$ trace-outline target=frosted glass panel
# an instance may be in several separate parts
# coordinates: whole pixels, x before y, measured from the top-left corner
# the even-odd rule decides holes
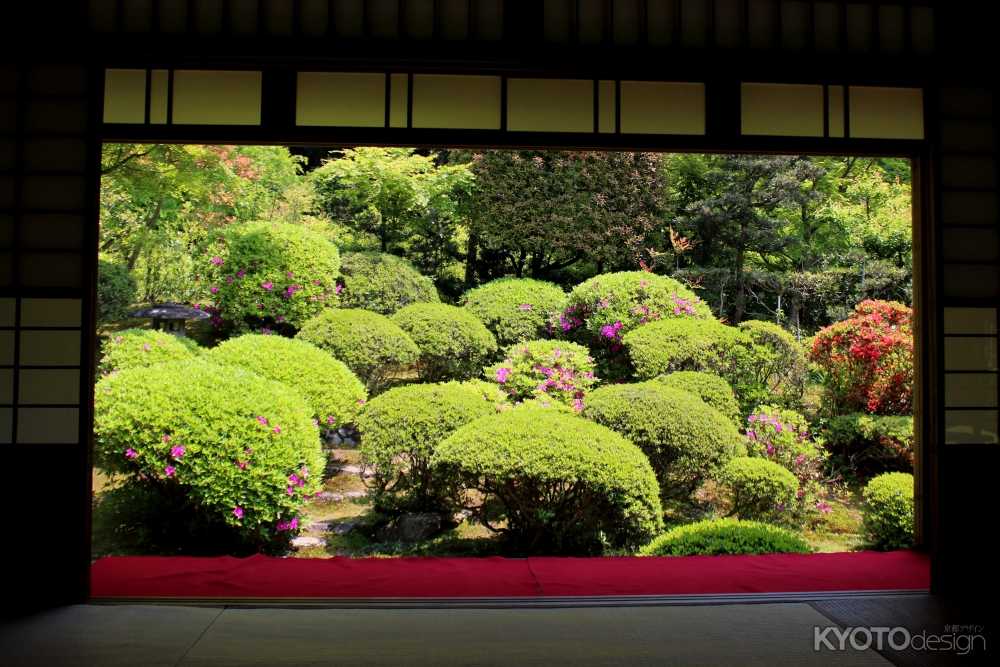
[[[19,404],[23,405],[38,404],[79,404],[79,395],[80,371],[63,369],[25,369],[21,368],[19,378]]]
[[[302,126],[385,127],[385,76],[381,74],[359,73],[326,73],[302,72],[298,74],[297,91],[296,124]]]
[[[997,370],[997,340],[993,338],[962,338],[946,337],[944,342],[945,354],[945,370],[971,370],[976,371]]]
[[[997,334],[997,312],[996,308],[946,307],[944,311],[944,334]]]
[[[145,71],[137,69],[109,69],[105,71],[104,118],[104,123],[143,123],[145,119]]]
[[[945,444],[998,444],[997,436],[998,414],[996,410],[945,410]]]
[[[748,135],[791,136],[806,136],[821,137],[823,133],[823,88],[817,85],[743,83],[742,88],[742,134]]]
[[[437,75],[415,75],[413,83],[413,126],[419,128],[443,128],[500,130],[501,100],[501,82],[500,77]]]
[[[80,355],[81,335],[80,331],[65,331],[61,330],[47,331],[28,330],[21,332],[20,341],[20,364],[25,365],[34,365],[71,366],[80,364]]]
[[[23,298],[21,304],[21,325],[25,327],[68,327],[79,326],[81,322],[81,312],[82,302],[78,299],[59,299]]]
[[[18,425],[17,440],[19,444],[44,444],[48,443],[63,444],[77,443],[79,439],[79,410],[75,408],[20,408],[18,412]]]
[[[705,133],[705,100],[704,85],[699,83],[626,82],[621,82],[621,131],[625,133],[700,135]]]
[[[997,373],[945,373],[945,407],[997,407]]]
[[[870,87],[852,86],[850,90],[849,104],[850,114],[850,136],[854,138],[924,139],[923,114],[923,93],[922,89]]]
[[[508,130],[515,131],[584,132],[593,132],[593,82],[587,80],[538,79],[509,79],[508,84]]]
[[[261,113],[261,73],[256,71],[212,71],[176,70],[174,74],[173,119],[174,124],[200,124],[259,125]]]

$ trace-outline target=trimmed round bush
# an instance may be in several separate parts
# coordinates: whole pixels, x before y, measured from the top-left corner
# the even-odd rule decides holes
[[[691,393],[652,382],[634,384],[619,384],[600,387],[589,394],[584,412],[586,417],[617,432],[640,447],[649,459],[658,477],[664,497],[684,497],[690,494],[700,482],[715,475],[719,468],[735,456],[745,454],[741,435],[729,419]]]
[[[195,360],[128,369],[101,379],[95,389],[95,464],[103,470],[123,475],[132,483],[152,488],[175,501],[181,498],[187,511],[229,527],[248,545],[285,544],[298,525],[300,511],[307,496],[318,491],[324,463],[311,409],[293,389],[241,368],[218,366]]]
[[[808,380],[809,366],[805,347],[797,341],[793,335],[779,325],[765,321],[751,320],[742,322],[736,327],[748,335],[753,343],[757,369],[755,382],[760,386],[765,387],[769,393],[771,402],[777,402],[787,405],[795,405],[800,402]]]
[[[499,345],[505,346],[543,337],[547,333],[550,321],[560,313],[566,301],[566,294],[559,286],[549,282],[525,278],[501,278],[467,291],[462,297],[462,305],[476,315],[495,336]]]
[[[271,335],[249,334],[227,340],[206,353],[207,360],[215,364],[242,367],[266,378],[280,382],[294,389],[306,400],[321,429],[330,429],[353,423],[361,406],[367,398],[364,385],[343,362],[308,342]]]
[[[303,326],[295,338],[312,344],[345,363],[365,384],[370,392],[375,393],[384,389],[396,374],[417,362],[421,351],[408,334],[386,316],[359,309],[329,309],[310,319]]]
[[[598,553],[604,548],[634,548],[648,541],[662,527],[656,475],[640,449],[609,429],[564,412],[535,406],[510,410],[479,419],[457,430],[440,444],[432,458],[432,464],[472,493],[465,494],[465,505],[479,521],[523,552]]]
[[[766,388],[758,383],[754,345],[748,334],[713,319],[682,319],[677,318],[650,323],[640,327],[626,336],[624,341],[636,378],[651,379],[659,375],[679,371],[699,371],[718,375],[729,383],[737,397],[743,414],[748,413],[753,406],[768,399]]]
[[[193,340],[176,336],[162,331],[149,329],[126,329],[113,334],[103,341],[101,347],[101,357],[98,367],[99,373],[103,375],[130,368],[149,366],[166,362],[193,359],[199,352],[199,347]]]
[[[674,279],[642,271],[600,274],[576,286],[568,296],[565,308],[552,322],[552,329],[567,338],[588,346],[599,359],[602,377],[624,378],[628,375],[627,359],[623,356],[622,339],[632,330],[646,323],[661,320],[711,318],[710,309],[690,290]]]
[[[430,459],[438,444],[458,428],[480,417],[497,413],[496,406],[484,399],[482,388],[471,384],[452,382],[437,384],[417,384],[393,388],[374,398],[363,407],[357,424],[361,437],[360,451],[363,463],[374,475],[370,483],[373,505],[381,511],[436,511],[448,507],[456,492],[450,479],[431,469]]]
[[[772,520],[780,518],[787,513],[795,500],[798,487],[798,480],[792,473],[780,465],[769,460],[755,457],[737,457],[725,464],[719,474],[718,481],[727,490],[731,504],[731,513],[742,519],[761,520]]]
[[[740,407],[733,390],[726,380],[714,374],[695,371],[678,371],[655,378],[656,381],[666,386],[689,392],[699,397],[706,403],[728,417],[739,427],[743,422],[740,411]]]
[[[200,267],[207,282],[217,326],[225,323],[239,331],[262,329],[278,329],[289,333],[301,327],[306,321],[326,308],[337,305],[337,279],[341,264],[338,248],[320,234],[301,225],[263,222],[227,226],[219,231],[209,245]]]
[[[863,492],[863,530],[866,541],[873,548],[884,550],[907,548],[913,545],[914,525],[914,480],[911,474],[899,472],[881,474],[872,479],[866,486]]]
[[[98,263],[97,296],[98,322],[107,323],[124,319],[128,316],[131,305],[137,300],[138,287],[127,266],[101,259]]]
[[[481,368],[497,351],[496,339],[475,315],[459,307],[438,303],[422,303],[405,306],[392,316],[392,320],[410,336],[420,350],[420,355],[417,367],[422,381],[457,380],[468,379],[478,375]]]
[[[594,362],[587,349],[577,344],[566,341],[537,340],[512,345],[506,351],[506,357],[502,363],[486,369],[486,377],[496,382],[512,402],[517,402],[536,398],[553,400],[572,406],[578,410],[583,408],[585,394],[595,385]]]
[[[408,261],[392,254],[372,252],[343,253],[340,282],[343,288],[340,294],[340,305],[345,308],[361,308],[386,315],[392,314],[401,308],[412,303],[439,302],[440,298],[432,280],[422,274]]]
[[[653,556],[674,556],[785,553],[810,553],[810,547],[799,535],[787,529],[761,522],[725,518],[700,521],[672,529],[659,536],[641,550],[642,555]]]

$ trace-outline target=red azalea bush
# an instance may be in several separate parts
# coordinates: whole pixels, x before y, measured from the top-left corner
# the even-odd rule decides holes
[[[862,411],[874,414],[910,414],[912,409],[913,375],[913,354],[912,309],[897,302],[866,300],[857,305],[853,314],[847,319],[822,329],[815,337],[810,356],[825,372],[825,386],[828,409],[834,414]]]

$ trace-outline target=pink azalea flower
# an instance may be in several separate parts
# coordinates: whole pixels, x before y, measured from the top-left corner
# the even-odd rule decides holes
[[[236,276],[239,278],[241,278],[245,276],[246,274],[245,270],[241,269],[239,271],[238,269]]]
[[[532,304],[528,304],[527,303],[523,304],[520,304],[518,308],[522,311],[531,311],[533,308]]]
[[[244,470],[246,469],[248,464],[244,461],[238,461],[237,460],[236,465],[240,470]]]
[[[210,292],[213,294],[217,294],[219,292],[219,288],[216,286],[211,286],[210,288]]]
[[[273,431],[275,434],[279,434],[282,432],[280,426],[274,426]]]
[[[292,496],[294,495],[295,491],[293,486],[287,486],[286,491],[287,495]]]
[[[219,256],[213,256],[210,261],[213,265],[217,266],[221,266],[224,262],[224,260]]]
[[[265,416],[260,415],[255,419],[262,425],[268,425],[268,421]]]
[[[583,400],[578,398],[573,400],[573,407],[575,411],[579,412],[583,410],[584,406]]]
[[[175,446],[171,448],[171,456],[176,459],[182,458],[185,454],[185,447],[181,446]]]
[[[170,441],[172,437],[168,434],[164,434],[161,438],[162,442],[166,443]]]
[[[505,384],[512,370],[505,367],[500,367],[496,372],[496,381],[501,384]]]
[[[147,352],[151,350],[151,348],[150,344],[146,343],[147,344],[144,344],[142,349]]]
[[[266,281],[261,283],[261,287],[265,290],[269,291],[273,289],[273,283],[270,281]]]
[[[169,465],[164,468],[164,472],[166,477],[172,477],[176,474],[176,469],[173,465]]]
[[[335,287],[335,294],[339,295],[340,294],[341,294],[344,288],[342,284],[337,284]]]
[[[233,508],[232,512],[235,517],[240,521],[244,516],[244,512],[243,507],[237,506]]]
[[[300,480],[298,476],[297,475],[293,473],[293,474],[289,475],[288,480],[291,484],[295,485],[299,485]]]
[[[138,456],[138,452],[132,448],[128,448],[125,452],[125,457],[131,460],[135,460]]]
[[[329,425],[333,425],[336,421],[334,416],[330,415],[329,414],[326,418],[326,423]]]
[[[294,277],[294,273],[292,271],[288,271],[286,274],[286,275],[288,279],[292,279]]]

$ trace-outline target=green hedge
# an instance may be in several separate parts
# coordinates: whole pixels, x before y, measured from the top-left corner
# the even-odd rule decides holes
[[[706,403],[732,420],[737,427],[741,427],[743,423],[740,407],[732,388],[726,380],[717,375],[696,371],[678,371],[653,378],[665,386],[689,392],[699,397]]]
[[[149,329],[126,329],[111,335],[102,342],[98,371],[102,375],[129,368],[149,366],[170,361],[177,361],[195,358],[199,352],[198,344],[189,338],[183,338],[162,331]]]
[[[728,518],[702,521],[677,527],[658,537],[640,551],[645,556],[674,556],[785,553],[808,553],[812,550],[805,541],[795,533],[783,528],[765,523]]]
[[[418,384],[394,388],[374,398],[364,406],[358,421],[361,438],[360,451],[364,465],[373,473],[371,499],[379,511],[439,511],[455,500],[456,491],[450,479],[431,469],[430,459],[439,443],[458,428],[474,420],[497,412],[496,405],[485,400],[481,387],[471,384],[451,382],[439,384]]]
[[[772,521],[779,520],[788,515],[793,507],[798,487],[798,479],[782,466],[767,459],[752,457],[738,457],[725,464],[719,474],[718,480],[728,493],[731,506],[731,513],[743,519]]]
[[[740,323],[737,328],[748,335],[752,342],[756,368],[756,384],[766,389],[770,397],[768,401],[794,407],[800,403],[809,378],[809,364],[805,347],[794,336],[779,325],[767,321],[748,320]]]
[[[556,409],[533,406],[514,409],[476,420],[457,430],[439,445],[431,462],[442,474],[452,476],[458,484],[474,493],[466,495],[466,503],[477,519],[503,536],[516,548],[524,552],[597,553],[606,547],[633,548],[644,543],[661,528],[661,511],[655,474],[640,449],[611,430]]]
[[[507,348],[505,359],[501,363],[486,369],[486,377],[496,382],[509,399],[516,402],[537,398],[555,400],[582,410],[586,393],[596,384],[594,361],[585,347],[566,341],[536,340],[515,344]]]
[[[864,412],[834,416],[826,422],[822,432],[824,444],[828,451],[844,465],[863,477],[887,471],[912,472],[914,456],[914,432],[912,416],[871,415]]]
[[[108,323],[122,320],[127,318],[131,307],[137,299],[138,287],[127,266],[101,259],[98,263],[97,298],[97,318],[99,323]]]
[[[363,384],[345,364],[326,352],[307,342],[273,335],[248,334],[227,340],[206,353],[207,360],[216,364],[242,367],[266,378],[278,381],[294,389],[307,401],[321,429],[328,429],[354,423],[358,412],[367,397]]]
[[[319,233],[301,225],[265,222],[225,226],[214,235],[201,261],[201,267],[217,316],[238,331],[266,328],[275,328],[288,332],[300,328],[306,321],[326,308],[337,305],[337,279],[341,264],[338,248]]]
[[[404,307],[392,316],[392,320],[410,336],[420,350],[418,373],[422,381],[456,380],[469,379],[479,374],[481,368],[497,351],[496,339],[482,323],[472,313],[459,307],[443,304],[420,303]]]
[[[866,541],[872,548],[887,550],[906,548],[913,546],[914,530],[914,480],[912,474],[897,472],[878,475],[868,483],[863,492],[863,530]]]
[[[318,434],[310,408],[294,390],[241,368],[216,366],[197,359],[130,369],[102,378],[95,388],[95,464],[102,470],[122,475],[131,483],[146,486],[173,498],[183,498],[186,511],[231,527],[248,545],[269,546],[285,544],[298,525],[299,513],[307,497],[320,489],[323,461]]]
[[[640,447],[648,457],[658,477],[664,497],[682,498],[687,496],[704,480],[712,476],[733,457],[745,453],[742,437],[729,419],[690,393],[654,382],[608,385],[597,389],[589,394],[584,412],[586,417],[617,432]]]
[[[387,253],[365,252],[344,253],[342,259],[340,305],[345,308],[360,308],[388,315],[411,303],[440,302],[439,296],[432,280],[422,274],[407,260]]]
[[[566,301],[566,294],[558,285],[540,280],[524,278],[501,278],[487,283],[466,292],[461,299],[462,305],[476,315],[494,335],[502,347],[546,336],[551,321],[562,309]]]
[[[372,394],[382,390],[402,371],[416,363],[421,352],[408,334],[386,316],[360,309],[330,309],[308,320],[295,337],[328,352],[346,364],[365,384]]]

